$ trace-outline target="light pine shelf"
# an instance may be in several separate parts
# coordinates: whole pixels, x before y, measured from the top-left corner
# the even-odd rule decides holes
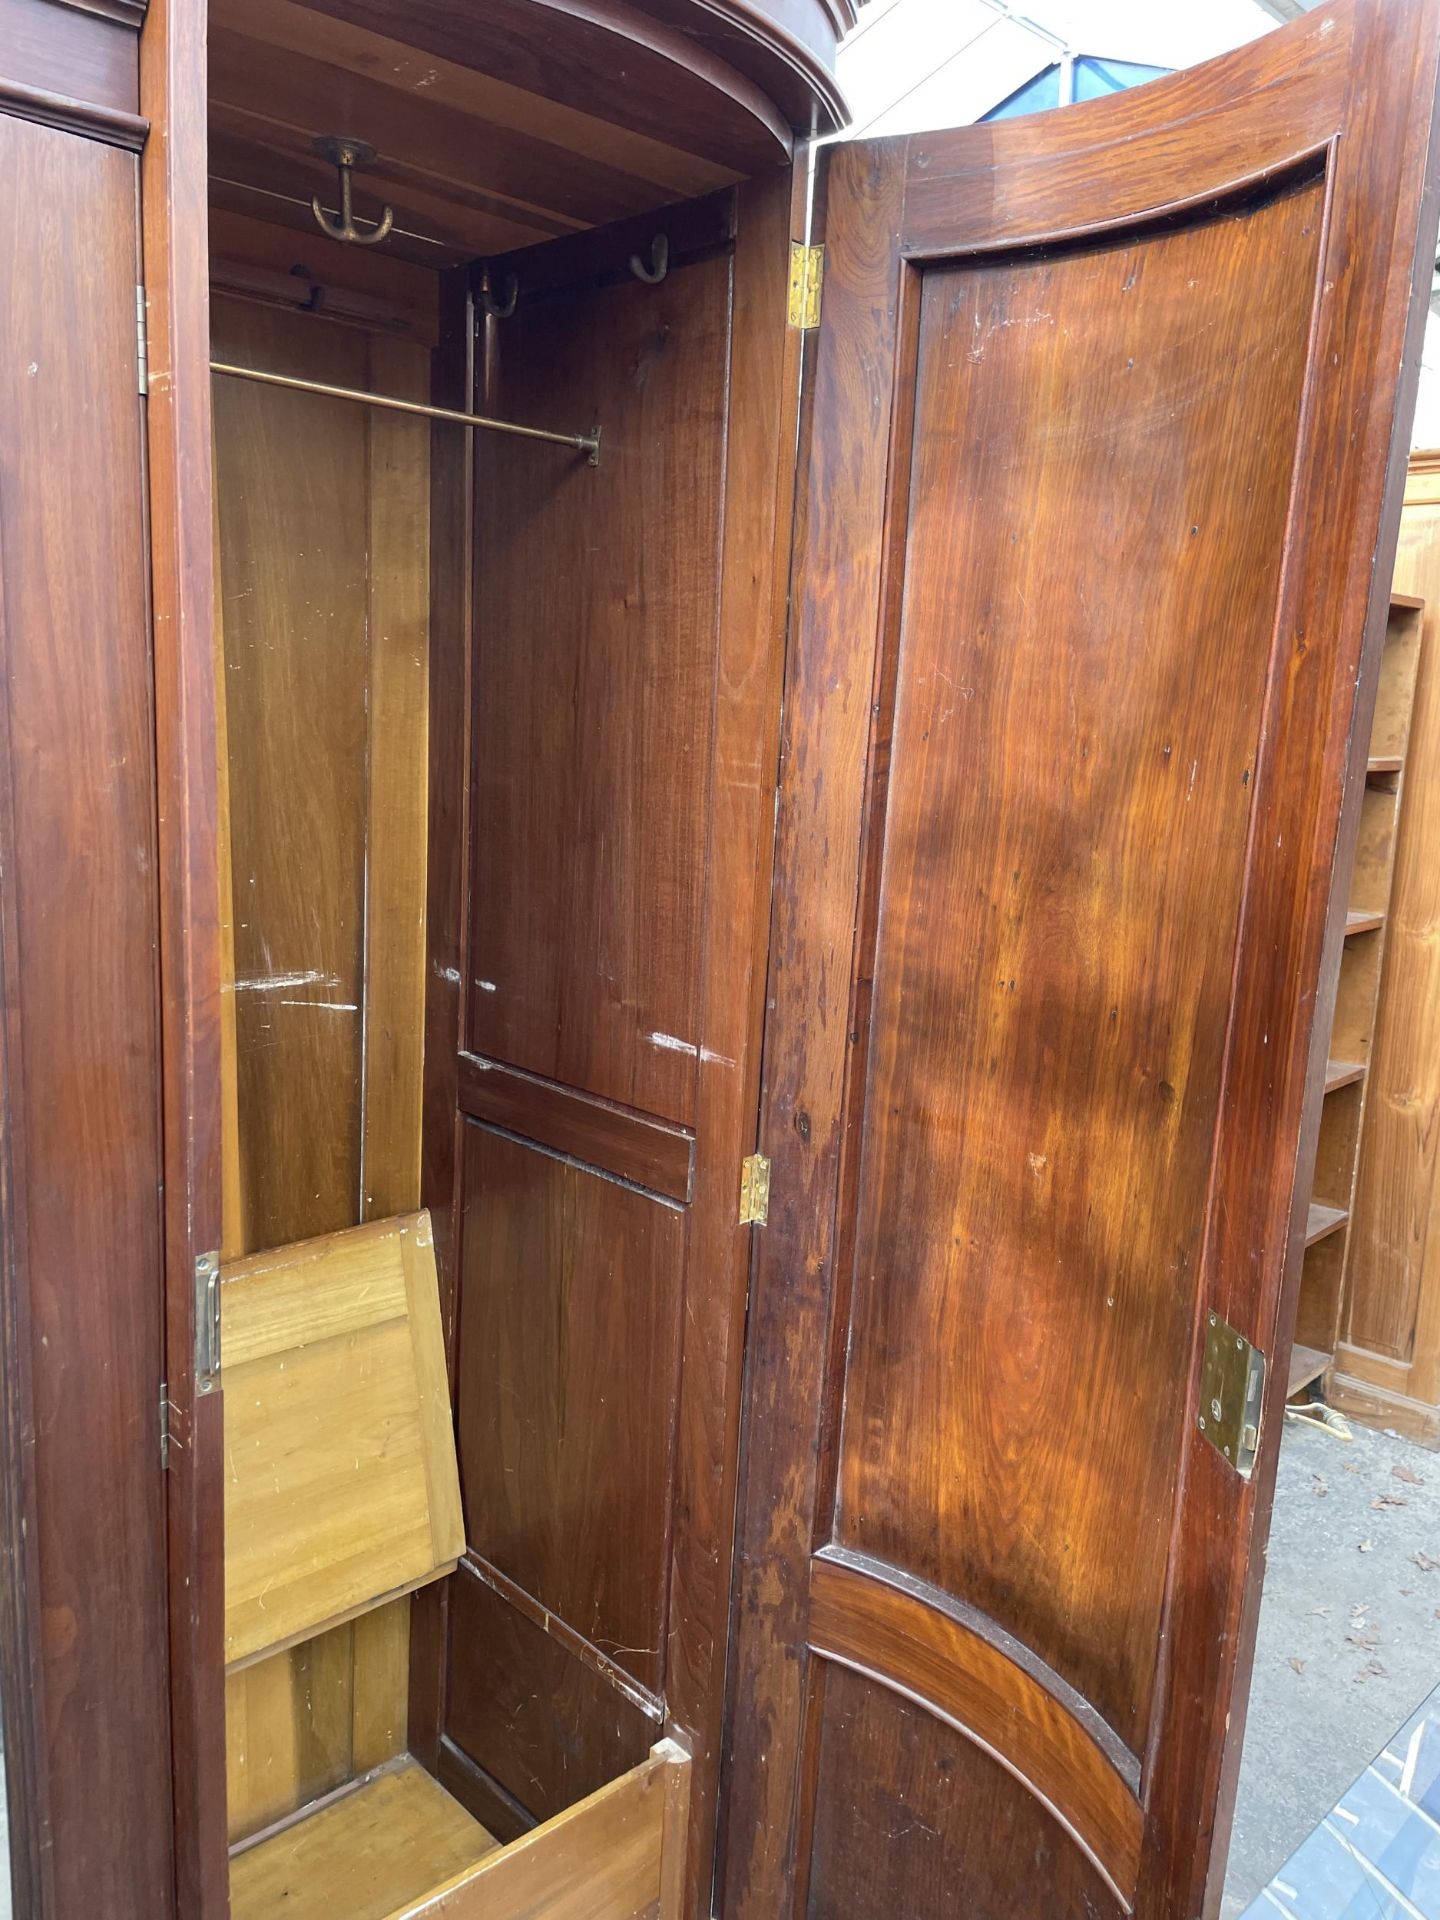
[[[1385,916],[1382,911],[1352,910],[1347,913],[1345,932],[1345,937],[1377,931],[1383,927]]]
[[[1362,1079],[1366,1071],[1364,1063],[1332,1060],[1327,1063],[1324,1091],[1328,1094],[1344,1086],[1356,1083]]]

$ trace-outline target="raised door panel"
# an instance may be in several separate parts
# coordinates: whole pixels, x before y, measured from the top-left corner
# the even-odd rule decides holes
[[[886,809],[854,1216],[852,1339],[838,1467],[836,1539],[977,1604],[1093,1704],[1133,1755],[1145,1746],[1184,1410],[1173,1386],[1188,1357],[1274,610],[1319,242],[1322,189],[1315,177],[1254,207],[1151,236],[1030,261],[937,269],[923,276]]]
[[[1192,1920],[1224,1836],[1301,1252],[1346,888],[1359,814],[1348,743],[1366,737],[1385,607],[1372,556],[1395,531],[1397,368],[1415,363],[1434,210],[1423,202],[1440,7],[1356,0],[1187,75],[1043,119],[834,150],[828,170],[826,276],[802,494],[784,751],[762,1143],[773,1156],[772,1208],[755,1274],[724,1912],[990,1920]],[[1272,1361],[1258,1470],[1238,1472],[1198,1391],[1208,1329],[1227,1324]],[[1409,91],[1374,106],[1379,73],[1412,75]]]

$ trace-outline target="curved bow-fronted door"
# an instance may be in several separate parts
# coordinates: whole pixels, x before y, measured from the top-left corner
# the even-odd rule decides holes
[[[1349,740],[1367,737],[1408,413],[1436,223],[1426,193],[1440,10],[1431,0],[1352,0],[1198,70],[1042,118],[834,150],[828,170],[827,250],[798,538],[762,1143],[774,1163],[770,1223],[757,1237],[724,1913],[885,1920],[1193,1920],[1224,1850],[1342,928],[1330,879],[1350,859]]]

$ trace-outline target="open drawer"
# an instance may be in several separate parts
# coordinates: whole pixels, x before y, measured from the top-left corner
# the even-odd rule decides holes
[[[502,1846],[408,1755],[339,1792],[287,1825],[235,1850],[231,1870],[231,1920],[337,1920],[410,1920],[648,1920],[668,1920],[679,1913],[688,1795],[688,1755],[667,1739],[642,1764],[508,1846]]]
[[[375,1645],[393,1644],[395,1599],[451,1572],[465,1547],[429,1216],[423,1212],[372,1223],[228,1264],[222,1271],[227,1437],[227,1670],[242,1679],[291,1651],[304,1655],[336,1632],[380,1622]],[[661,1742],[646,1760],[505,1846],[404,1750],[403,1711],[377,1765],[353,1758],[335,1787],[239,1839],[231,1852],[231,1905],[235,1920],[401,1920],[401,1916],[577,1916],[633,1920],[677,1912],[688,1792],[688,1757],[675,1742]],[[290,1699],[312,1740],[329,1711],[319,1665],[301,1663],[306,1677]],[[278,1738],[257,1763],[284,1771]]]

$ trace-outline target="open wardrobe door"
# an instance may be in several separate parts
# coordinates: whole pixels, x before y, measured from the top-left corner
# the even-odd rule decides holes
[[[797,535],[761,1144],[773,1163],[769,1223],[756,1237],[723,1912],[741,1918],[1192,1920],[1218,1901],[1274,1471],[1345,894],[1356,821],[1349,743],[1367,739],[1436,219],[1427,184],[1440,12],[1434,0],[1360,0],[1325,8],[1219,61],[1110,99],[1043,117],[831,150],[825,264]]]

